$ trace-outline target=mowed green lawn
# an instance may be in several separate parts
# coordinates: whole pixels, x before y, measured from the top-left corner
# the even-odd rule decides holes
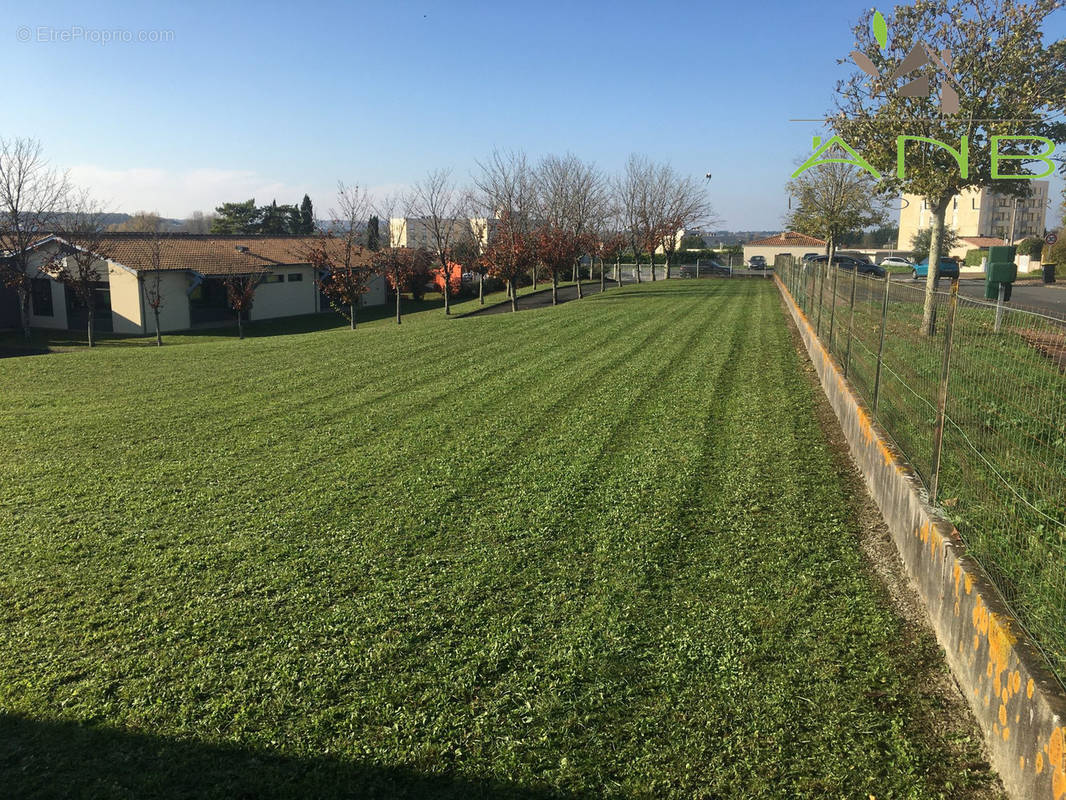
[[[616,290],[554,309],[452,321],[436,311],[359,327],[237,341],[181,339],[170,347],[117,347],[0,361],[0,785],[4,796],[141,797],[575,797],[961,797],[987,780],[976,746],[931,725],[930,675],[944,668],[929,637],[908,635],[859,553],[855,504],[814,416],[814,400],[770,281],[673,281]]]

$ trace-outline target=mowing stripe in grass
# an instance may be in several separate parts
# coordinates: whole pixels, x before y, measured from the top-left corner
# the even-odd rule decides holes
[[[36,719],[91,721],[133,733],[133,739],[79,767],[71,745],[47,776],[1,742],[20,790],[69,773],[89,796],[116,784],[134,795],[230,797],[254,787],[258,794],[418,796],[425,783],[397,775],[443,775],[455,785],[581,796],[934,796],[965,771],[954,748],[906,722],[923,711],[907,658],[891,645],[899,627],[862,570],[849,506],[814,418],[770,285],[734,280],[635,287],[515,317],[430,321],[309,335],[248,350],[235,341],[163,350],[174,374],[165,391],[128,367],[144,354],[74,353],[18,378],[15,401],[29,406],[35,383],[60,378],[66,385],[48,390],[52,428],[34,408],[32,486],[0,475],[0,489],[21,499],[0,509],[0,522],[21,527],[0,545],[0,713],[21,716],[20,731]],[[73,413],[101,363],[106,367],[92,410],[129,410],[139,427],[151,417],[141,400],[154,399],[162,466],[138,466],[121,428],[87,429]],[[211,757],[144,760],[138,738],[146,732],[165,755],[176,739],[208,750]],[[185,383],[201,369],[216,376],[226,366],[233,375],[210,379],[212,397]],[[459,350],[470,340],[488,343],[477,357]],[[20,435],[5,425],[0,443]],[[227,429],[236,441],[210,438]]]

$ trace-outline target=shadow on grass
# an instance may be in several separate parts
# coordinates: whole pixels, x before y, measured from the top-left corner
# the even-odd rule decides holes
[[[11,715],[0,715],[0,780],[4,797],[24,798],[225,798],[229,800],[263,800],[267,798],[517,798],[528,800],[579,796],[547,789],[529,788],[499,780],[430,774],[402,766],[381,766],[349,762],[330,757],[299,758],[233,746],[181,741],[71,722],[42,722]]]
[[[0,358],[28,355],[36,355],[69,350],[87,349],[87,339],[84,331],[34,329],[28,342],[20,331],[0,331]],[[349,327],[349,322],[337,313],[323,312],[313,314],[248,322],[244,326],[244,338],[250,339],[308,333]],[[239,333],[235,320],[216,327],[206,327],[163,334],[164,346],[184,344],[209,340],[238,338]],[[156,347],[155,333],[147,335],[116,334],[97,334],[96,346],[101,348],[120,347]],[[395,305],[391,302],[384,305],[360,308],[357,315],[357,324],[368,323],[390,318],[395,315]],[[443,309],[443,298],[431,297],[421,301],[403,300],[402,311],[404,316]]]

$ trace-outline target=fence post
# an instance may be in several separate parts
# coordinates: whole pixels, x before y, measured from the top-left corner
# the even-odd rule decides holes
[[[844,363],[844,375],[845,379],[848,377],[850,364],[850,352],[853,335],[856,288],[858,269],[853,270],[849,303],[850,307],[848,327],[848,333]]]
[[[886,325],[891,277],[891,273],[886,271],[883,294],[879,344],[877,354],[875,377],[872,402],[872,410],[876,413],[878,407],[883,358],[883,354],[886,331]]]
[[[929,490],[929,502],[935,504],[937,496],[945,420],[950,370],[950,360],[953,338],[953,331],[956,314],[958,295],[958,278],[952,279],[949,307],[949,314],[945,328],[941,371],[938,392],[936,426],[934,432],[933,452],[931,468],[931,478]]]
[[[1002,319],[1004,310],[1005,284],[1001,282],[998,285],[998,294],[996,308],[994,327],[994,332],[998,334],[1001,330]]]
[[[828,276],[828,265],[825,271],[818,270],[821,272],[821,280],[818,289],[818,297],[817,299],[818,305],[816,317],[816,335],[820,337],[820,324],[822,313],[823,299],[824,295],[825,281]]]
[[[819,266],[813,265],[811,269],[811,275],[810,288],[807,294],[807,312],[809,320],[814,318],[814,299],[816,292]]]
[[[840,268],[829,265],[832,271],[831,294],[831,301],[830,318],[828,336],[828,350],[832,355],[833,349],[833,341],[835,326],[835,311],[837,303],[837,287]]]

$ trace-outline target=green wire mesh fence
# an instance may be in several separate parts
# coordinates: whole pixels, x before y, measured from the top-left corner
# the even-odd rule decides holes
[[[922,479],[934,503],[952,520],[973,556],[978,559],[1009,604],[1044,651],[1060,679],[1066,678],[1066,320],[1040,312],[962,296],[944,279],[932,298],[930,319],[925,324],[925,284],[864,274],[779,256],[774,268],[855,390]]]

